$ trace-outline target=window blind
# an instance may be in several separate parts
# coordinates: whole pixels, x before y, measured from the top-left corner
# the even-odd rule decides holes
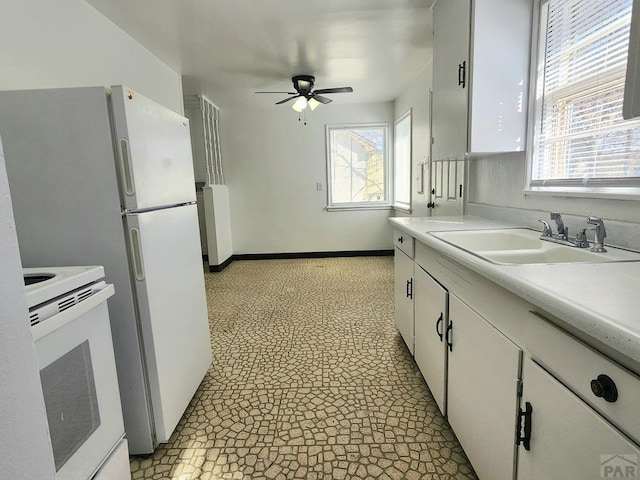
[[[536,102],[536,123],[531,181],[531,185],[569,185],[582,184],[616,185],[617,179],[626,178],[640,177],[640,120],[622,120],[622,108],[632,5],[632,0],[548,0],[541,9],[540,46]]]

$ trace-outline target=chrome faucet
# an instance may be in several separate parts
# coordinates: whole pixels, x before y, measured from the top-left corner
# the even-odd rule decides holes
[[[568,237],[568,227],[564,225],[561,215],[555,211],[550,214],[551,220],[555,221],[557,229],[557,234],[554,234],[548,221],[543,220],[539,220],[544,226],[540,238],[542,240],[567,246],[582,248],[587,248],[590,246],[586,236],[586,228],[581,229],[576,235],[575,237]]]
[[[552,235],[552,231],[550,226],[548,222],[544,220],[541,219],[537,220],[543,224],[543,228],[542,235],[544,237],[551,237]]]
[[[551,220],[555,220],[557,228],[558,234],[558,238],[562,240],[568,240],[568,228],[564,224],[560,213],[555,212],[551,212],[550,216]]]
[[[594,242],[594,246],[590,250],[594,252],[602,253],[607,251],[604,247],[604,239],[606,236],[606,232],[603,220],[598,217],[589,216],[586,220],[587,224],[594,225],[593,229],[595,234]]]

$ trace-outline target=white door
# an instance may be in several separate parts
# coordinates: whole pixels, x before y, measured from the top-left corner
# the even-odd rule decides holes
[[[574,480],[609,478],[637,478],[640,450],[630,441],[532,360],[526,360],[523,371],[523,396],[520,407],[524,410],[527,402],[531,405],[531,422],[529,451],[521,444],[518,451],[518,480],[547,480],[551,479]]]
[[[508,480],[514,478],[515,450],[515,431],[518,402],[517,385],[519,378],[522,351],[512,342],[454,295],[449,295],[449,340],[453,346],[448,356],[448,382],[447,411],[449,421],[479,478]]]
[[[190,135],[188,119],[122,86],[113,86],[111,90],[111,97],[120,182],[121,200],[125,209],[134,211],[154,207],[192,202],[196,200]]]
[[[441,412],[446,415],[446,395],[447,345],[443,338],[448,324],[448,292],[425,271],[416,265],[414,274],[416,295],[415,302],[415,352],[414,356],[417,364]]]
[[[126,216],[134,280],[150,388],[156,432],[158,442],[166,442],[169,438],[211,363],[211,353],[207,310],[197,217],[197,205],[188,205]]]
[[[413,276],[414,268],[414,263],[412,259],[396,247],[394,260],[395,290],[395,318],[396,326],[401,334],[412,355],[414,351],[414,282]]]

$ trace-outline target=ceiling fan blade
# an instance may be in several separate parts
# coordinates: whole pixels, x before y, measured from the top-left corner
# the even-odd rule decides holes
[[[312,98],[323,104],[327,104],[332,102],[332,99],[319,95],[318,96],[315,92],[311,97]]]
[[[353,92],[353,88],[351,87],[339,87],[335,88],[332,88],[315,90],[313,94],[319,94],[338,93],[349,93]]]
[[[260,94],[280,94],[297,95],[297,92],[293,92],[275,91],[258,91],[253,93]]]
[[[295,95],[295,96],[284,99],[278,102],[276,102],[276,105],[283,104],[299,97],[301,96],[299,95]]]

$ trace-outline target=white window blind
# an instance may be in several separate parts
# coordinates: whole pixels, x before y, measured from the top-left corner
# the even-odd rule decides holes
[[[632,4],[632,0],[550,0],[542,4],[541,11],[533,159],[531,170],[531,186],[579,185],[624,186],[640,184],[640,120],[622,120],[622,108]]]

